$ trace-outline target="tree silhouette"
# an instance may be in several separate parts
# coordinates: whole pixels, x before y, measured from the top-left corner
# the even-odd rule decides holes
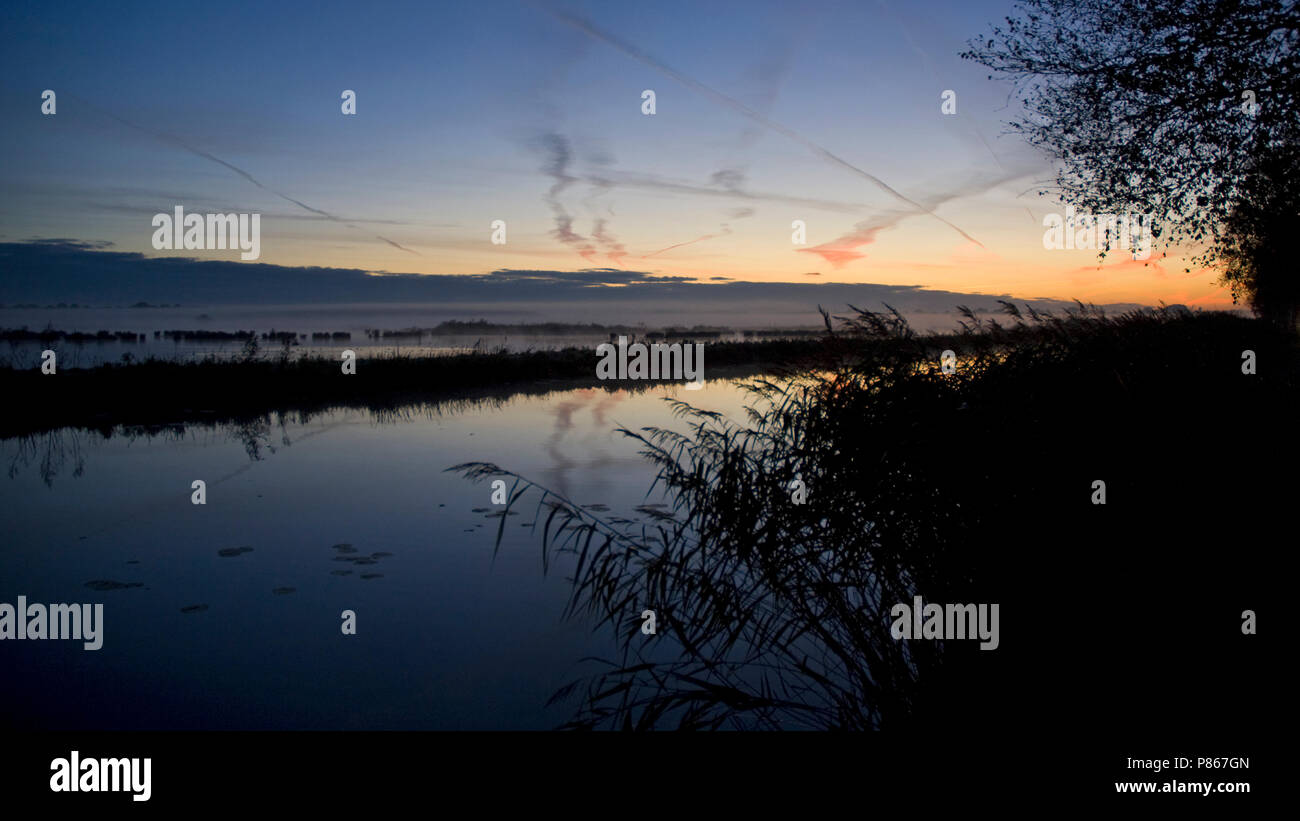
[[[1223,266],[1223,280],[1230,285],[1235,303],[1245,298],[1262,318],[1288,328],[1295,328],[1300,315],[1300,277],[1295,276],[1300,265],[1292,236],[1300,219],[1300,196],[1293,183],[1300,175],[1300,147],[1287,145],[1260,153],[1254,157],[1251,175],[1243,185],[1241,199],[1226,219],[1221,240],[1198,259]]]
[[[973,39],[962,55],[1013,81],[1023,112],[1011,128],[1062,162],[1055,184],[1064,200],[1086,213],[1150,213],[1154,235],[1170,244],[1186,240],[1201,248],[1198,263],[1225,265],[1224,280],[1262,316],[1295,323],[1293,268],[1280,263],[1288,214],[1272,215],[1273,209],[1295,205],[1281,187],[1300,142],[1297,73],[1300,15],[1293,0],[1027,0],[987,36]],[[1114,247],[1110,236],[1101,251]]]

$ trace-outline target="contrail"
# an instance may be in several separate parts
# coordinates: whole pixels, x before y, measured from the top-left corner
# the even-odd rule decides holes
[[[618,264],[622,266],[622,258],[628,255],[624,245],[613,235],[607,231],[607,220],[603,218],[595,218],[591,236],[606,249],[606,256]]]
[[[733,232],[729,223],[721,223],[719,232],[704,235],[692,240],[674,244],[656,251],[643,255],[640,259],[647,259],[674,249],[719,237],[731,235]],[[754,215],[754,208],[741,208],[733,211],[730,215],[732,219],[744,219]]]
[[[579,179],[568,174],[568,169],[573,156],[567,138],[555,131],[548,131],[538,137],[534,145],[545,154],[542,172],[551,177],[554,182],[543,198],[552,211],[555,225],[550,234],[558,241],[573,248],[581,256],[590,262],[595,256],[595,249],[587,239],[572,229],[573,219],[559,199],[559,195]]]
[[[919,55],[935,82],[936,87],[940,86],[939,78],[928,56],[915,41],[903,20],[884,0],[877,0],[878,5],[895,20],[907,41],[915,52]],[[999,169],[1006,171],[1005,167],[997,155],[975,125],[971,123],[970,129],[987,151]],[[1026,206],[1025,210],[1032,222],[1037,222]]]
[[[603,176],[589,175],[583,178],[592,185],[627,187],[669,191],[691,195],[698,195],[721,198],[792,204],[815,209],[849,214],[862,213],[864,206],[854,203],[845,203],[749,191],[739,187],[725,188],[693,185],[662,179],[652,175],[623,173]]]
[[[147,128],[128,121],[73,94],[67,94],[72,98],[122,124],[174,145],[197,156],[210,160],[234,172],[256,186],[273,194],[308,211],[356,230],[364,230],[328,212],[310,206],[264,184],[242,169],[205,151],[196,148],[172,135]],[[398,249],[419,256],[419,253],[380,235],[373,235],[378,239]]]
[[[829,162],[863,177],[885,192],[919,212],[929,215],[949,226],[966,239],[980,246],[985,247],[959,227],[905,196],[874,175],[856,166],[789,128],[768,118],[737,100],[675,70],[635,47],[575,16],[541,5],[543,10],[557,19],[615,48],[723,105],[804,146]]]
[[[642,256],[641,259],[648,259],[671,250],[721,236],[726,234],[706,234],[693,240],[678,243]],[[728,229],[727,234],[731,233]]]
[[[909,215],[905,212],[895,210],[876,215],[866,220],[857,223],[851,231],[829,242],[810,248],[798,249],[798,252],[817,254],[837,268],[865,256],[857,250],[861,246],[873,243],[881,231],[894,226]],[[956,190],[926,198],[933,208],[946,202],[990,189],[1010,179],[1011,173],[1007,172],[988,179],[964,184]]]

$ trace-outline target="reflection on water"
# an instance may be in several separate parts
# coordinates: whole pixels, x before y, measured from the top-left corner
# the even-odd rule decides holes
[[[17,437],[6,443],[5,456],[8,463],[8,474],[11,479],[15,478],[21,470],[35,466],[43,482],[52,487],[54,478],[70,466],[72,476],[80,477],[84,471],[85,463],[81,448],[84,432],[74,429],[67,429],[44,434]]]
[[[490,488],[468,484],[445,468],[470,460],[493,459],[596,510],[607,510],[629,522],[653,522],[662,500],[647,496],[654,470],[614,428],[678,424],[662,399],[678,389],[658,388],[643,392],[586,390],[371,411],[278,414],[236,424],[114,428],[105,434],[71,429],[0,441],[9,468],[0,528],[8,536],[0,552],[0,601],[104,603],[104,647],[91,653],[72,641],[4,641],[8,674],[0,678],[0,726],[46,728],[549,728],[570,719],[568,707],[546,702],[578,669],[579,658],[608,653],[611,640],[583,620],[563,621],[571,565],[562,560],[544,567],[536,530],[546,511],[514,505],[507,516],[490,498]],[[735,386],[712,381],[690,401],[738,415],[745,398]],[[206,505],[191,504],[193,481],[206,482]],[[340,630],[343,610],[356,613],[356,635]]]

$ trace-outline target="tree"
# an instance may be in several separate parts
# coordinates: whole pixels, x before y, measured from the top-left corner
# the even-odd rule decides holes
[[[1243,299],[1251,304],[1260,317],[1285,328],[1295,328],[1300,314],[1300,267],[1292,236],[1300,222],[1300,192],[1295,187],[1295,181],[1300,178],[1300,147],[1292,144],[1261,152],[1252,158],[1251,173],[1243,185],[1241,199],[1226,218],[1222,238],[1200,258],[1207,262],[1216,262],[1223,266],[1223,281],[1231,287],[1234,303]]]
[[[1024,0],[1003,27],[995,25],[988,36],[972,40],[963,55],[1013,82],[1024,113],[1009,126],[1062,163],[1055,183],[1061,198],[1085,213],[1148,213],[1154,234],[1168,246],[1185,240],[1200,248],[1197,263],[1223,265],[1224,280],[1262,316],[1294,322],[1297,288],[1284,282],[1296,276],[1295,266],[1281,263],[1289,216],[1270,217],[1273,208],[1290,205],[1293,219],[1295,198],[1285,195],[1283,184],[1300,142],[1300,91],[1297,87],[1300,37],[1300,16],[1292,0]]]

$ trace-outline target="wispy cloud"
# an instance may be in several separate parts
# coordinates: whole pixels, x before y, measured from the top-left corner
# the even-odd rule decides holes
[[[794,130],[771,119],[743,103],[704,84],[672,68],[638,48],[599,28],[581,17],[542,5],[543,9],[555,18],[653,68],[722,105],[749,118],[766,128],[800,144],[831,164],[851,172],[868,181],[887,194],[916,211],[931,216],[956,231],[968,241],[981,244],[960,227],[934,213],[931,209],[899,192],[875,175],[851,163]]]
[[[819,256],[835,267],[839,268],[865,256],[858,248],[874,242],[881,231],[891,228],[915,213],[909,210],[893,209],[881,212],[855,224],[851,230],[828,242],[811,248],[797,249],[798,253],[807,253]],[[936,208],[947,202],[988,190],[1014,177],[1011,172],[1004,172],[990,178],[965,184],[953,190],[928,196],[924,199],[930,208]]]
[[[590,174],[583,178],[594,184],[659,191],[715,198],[738,199],[794,205],[839,213],[861,213],[867,208],[864,204],[752,191],[737,186],[727,187],[694,184],[651,174],[607,171],[600,174]]]
[[[356,230],[363,230],[348,221],[324,210],[316,208],[262,183],[247,171],[210,153],[197,148],[173,135],[138,125],[72,94],[68,94],[83,104],[118,122],[131,128],[176,146],[190,153],[220,165],[233,172],[259,188],[323,218]],[[419,253],[383,236],[375,235],[376,238],[397,249],[419,256]]]
[[[640,259],[649,259],[675,249],[691,245],[721,236],[724,234],[707,234],[691,240],[677,243],[641,256]],[[729,229],[726,233],[731,233]]]
[[[533,145],[543,156],[541,171],[554,181],[542,198],[552,212],[554,225],[550,235],[558,241],[573,248],[583,258],[590,260],[595,256],[595,248],[588,239],[573,230],[573,218],[563,204],[559,196],[571,186],[579,181],[577,177],[570,175],[569,170],[573,157],[568,139],[557,132],[549,131],[535,137]]]
[[[621,259],[628,255],[624,245],[607,231],[607,220],[603,218],[597,218],[593,227],[592,236],[605,250],[608,258],[617,263],[621,264]]]

